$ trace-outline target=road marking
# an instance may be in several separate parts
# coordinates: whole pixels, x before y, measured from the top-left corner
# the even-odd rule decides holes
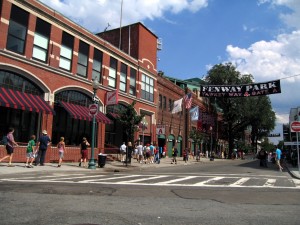
[[[251,179],[247,177],[248,178],[242,178],[235,182],[229,185],[229,186],[233,187],[240,186],[247,182],[247,181]]]
[[[300,189],[300,180],[296,179],[288,179],[296,186],[275,186],[278,179],[270,178],[265,178],[247,177],[241,178],[237,176],[236,177],[232,176],[206,176],[202,175],[198,176],[190,176],[154,175],[156,174],[148,175],[135,174],[130,175],[122,174],[109,175],[105,174],[84,176],[84,174],[65,174],[61,176],[48,176],[32,177],[10,178],[6,178],[0,179],[0,182],[7,181],[16,182],[49,183],[67,183],[71,184],[80,183],[101,184],[108,185],[131,185],[154,186],[198,187],[208,187],[219,188],[223,187],[228,188],[262,188],[295,189]],[[221,181],[223,179],[234,179],[231,184],[229,183],[222,184]],[[262,185],[251,185],[247,186],[246,183],[248,181],[252,181],[257,182]],[[204,181],[199,182],[195,181],[194,185],[191,181],[187,183],[184,182],[192,179],[200,179]],[[156,179],[162,179],[163,177],[165,181],[159,181]],[[54,178],[52,179],[43,179],[45,178]],[[149,180],[154,180],[150,182],[146,182]],[[77,179],[83,179],[78,181]],[[215,182],[220,180],[221,182]],[[264,183],[260,182],[264,180]],[[91,178],[93,179],[86,179]]]
[[[276,179],[268,179],[264,185],[262,186],[266,187],[270,187],[275,185]]]
[[[211,182],[220,180],[226,177],[215,177],[210,179],[209,179],[205,181],[199,182],[192,185],[194,186],[204,186]]]
[[[158,185],[162,185],[169,184],[177,182],[186,180],[198,177],[196,176],[186,176],[188,177],[179,178],[167,181],[155,183]]]
[[[114,177],[102,178],[100,181],[99,179],[95,180],[96,179],[90,180],[86,180],[80,181],[77,183],[101,183],[102,181],[109,180],[121,179],[135,177],[139,177],[142,175],[128,175],[126,176],[118,176]]]
[[[157,179],[167,177],[169,177],[165,175],[162,175],[158,176],[150,177],[138,179],[133,180],[125,181],[116,182],[116,184],[131,183],[135,183],[143,181]]]

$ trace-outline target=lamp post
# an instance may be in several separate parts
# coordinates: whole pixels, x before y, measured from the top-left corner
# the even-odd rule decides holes
[[[91,155],[88,166],[89,169],[96,169],[96,166],[94,156],[95,137],[95,132],[96,118],[95,118],[97,113],[95,113],[91,116],[93,116],[92,123],[92,133],[91,150]],[[99,84],[97,80],[95,79],[94,79],[92,84],[93,90],[93,99],[92,99],[94,104],[97,103],[96,100],[96,95],[97,91],[99,88]],[[97,106],[97,112],[98,110],[98,104]]]
[[[212,137],[213,129],[211,125],[210,127],[211,137],[210,150],[210,158],[212,155],[212,150],[213,142]]]
[[[141,123],[142,123],[142,128],[143,142],[143,146],[145,146],[144,139],[144,134],[145,128],[148,124],[144,116],[143,119]]]

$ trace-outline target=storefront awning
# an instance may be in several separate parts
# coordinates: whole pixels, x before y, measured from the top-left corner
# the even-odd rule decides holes
[[[36,112],[43,112],[47,114],[55,114],[54,110],[51,107],[43,98],[37,95],[30,94],[5,88],[4,87],[0,87],[0,106],[29,111]]]
[[[82,120],[86,120],[91,121],[92,119],[92,118],[89,114],[89,108],[86,108],[88,107],[73,104],[64,102],[63,101],[59,101],[59,104],[69,113],[72,118]],[[102,112],[98,112],[96,116],[96,120],[97,122],[101,122],[106,124],[110,124],[111,122]]]

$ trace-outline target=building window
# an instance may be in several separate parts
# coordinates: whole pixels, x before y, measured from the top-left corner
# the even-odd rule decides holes
[[[130,71],[130,81],[129,94],[134,95],[135,97],[136,93],[136,75],[137,71],[135,69],[131,68]]]
[[[72,55],[74,42],[74,37],[65,32],[63,32],[62,39],[62,43],[61,47],[60,56],[59,67],[65,69],[69,71],[71,70],[72,59]]]
[[[169,111],[172,111],[174,102],[174,100],[170,99],[169,100]]]
[[[48,58],[48,54],[49,42],[50,37],[51,25],[48,23],[38,18],[37,19],[36,24],[36,28],[34,36],[33,50],[33,54],[32,56],[33,58],[41,61],[46,62]]]
[[[117,60],[115,58],[111,57],[110,60],[110,64],[109,73],[108,82],[109,80],[108,85],[111,87],[116,88],[116,82],[117,66]]]
[[[126,65],[122,63],[121,64],[120,82],[120,91],[126,92],[127,75],[127,65]]]
[[[98,81],[100,83],[101,83],[101,79],[102,63],[103,53],[97,49],[94,49],[93,68],[92,66],[92,77],[93,81],[94,79]]]
[[[144,74],[142,74],[141,91],[141,98],[152,102],[154,101],[154,80],[150,77]]]
[[[6,48],[17,53],[24,54],[25,48],[26,39],[29,13],[25,11],[14,5],[12,5],[10,20],[9,24],[7,40],[7,44]]]
[[[166,110],[167,100],[166,101],[166,96],[163,96],[163,110]]]
[[[79,48],[78,58],[77,69],[77,74],[81,76],[86,77],[87,75],[88,62],[89,52],[89,45],[82,41],[80,41]]]
[[[163,95],[159,94],[159,109],[162,109],[162,96]]]

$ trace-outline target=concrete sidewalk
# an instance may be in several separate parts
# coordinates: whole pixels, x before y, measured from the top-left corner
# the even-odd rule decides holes
[[[189,165],[207,163],[213,163],[208,158],[203,158],[198,162],[194,159],[189,159],[187,165],[182,159],[182,157],[178,157],[177,164],[171,164],[171,158],[164,158],[160,160],[160,164],[144,164],[138,163],[136,159],[132,159],[131,164],[126,165],[119,161],[106,161],[104,168],[99,168],[97,163],[96,165],[96,169],[90,169],[82,167],[79,167],[78,163],[71,163],[69,162],[63,163],[61,167],[57,167],[57,163],[46,163],[45,166],[36,166],[33,168],[26,168],[24,163],[13,163],[14,167],[7,167],[7,162],[0,162],[0,175],[6,175],[20,173],[33,173],[45,171],[50,172],[57,172],[61,171],[72,172],[88,171],[111,172],[122,172],[147,169],[151,168],[155,168],[172,167]],[[300,174],[297,167],[293,167],[287,163],[286,168],[289,172],[294,178],[300,179]],[[216,160],[213,162],[224,161],[224,159],[214,159]],[[252,158],[247,160],[253,160]],[[230,160],[227,161],[230,162]]]
[[[165,158],[161,159],[159,164],[154,163],[152,164],[139,163],[136,159],[132,159],[131,164],[126,164],[119,161],[107,161],[103,168],[98,167],[98,165],[96,162],[96,169],[91,169],[80,167],[78,162],[75,163],[65,162],[64,161],[61,167],[57,167],[57,163],[47,163],[43,166],[35,166],[32,168],[26,168],[24,163],[13,163],[14,167],[8,167],[6,162],[0,162],[0,175],[20,173],[28,173],[45,171],[52,172],[64,171],[69,172],[74,171],[72,172],[78,171],[78,172],[87,170],[91,171],[108,172],[123,172],[130,171],[138,169],[138,170],[152,168],[156,168],[181,166],[194,164],[201,163],[205,163],[210,161],[209,159],[203,158],[198,162],[194,159],[189,160],[187,164],[182,160],[182,156],[177,160],[177,164],[171,164],[171,158]]]

